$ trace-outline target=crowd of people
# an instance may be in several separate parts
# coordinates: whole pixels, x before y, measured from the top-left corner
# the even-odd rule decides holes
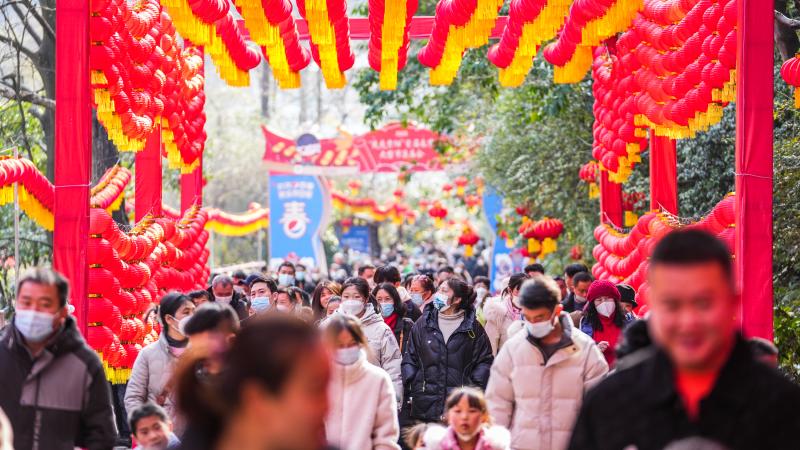
[[[541,264],[532,264],[495,287],[486,276],[442,266],[433,271],[396,264],[362,264],[344,279],[307,279],[307,268],[284,261],[273,274],[216,274],[205,291],[167,293],[153,311],[161,325],[161,336],[139,352],[120,402],[114,400],[100,359],[85,343],[67,309],[68,284],[51,269],[37,268],[19,279],[13,322],[0,331],[0,408],[0,449],[111,449],[121,437],[130,437],[136,449],[400,450],[695,449],[800,449],[800,388],[777,371],[777,349],[768,340],[743,338],[738,329],[739,298],[735,290],[729,251],[716,238],[699,231],[676,231],[661,239],[650,259],[647,304],[639,306],[634,288],[594,279],[585,265],[572,264],[552,278]],[[334,272],[354,270],[338,257]]]

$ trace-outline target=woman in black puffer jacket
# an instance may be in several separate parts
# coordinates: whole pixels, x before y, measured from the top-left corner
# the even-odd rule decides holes
[[[443,417],[446,398],[453,389],[463,386],[474,386],[482,389],[486,388],[493,359],[491,345],[482,326],[476,319],[474,304],[476,295],[470,286],[458,279],[451,279],[441,284],[431,307],[426,308],[412,329],[408,345],[403,357],[402,370],[405,397],[403,406],[412,420],[427,422],[440,421]]]

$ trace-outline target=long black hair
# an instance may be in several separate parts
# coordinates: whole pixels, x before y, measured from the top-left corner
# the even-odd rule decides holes
[[[508,284],[501,293],[501,297],[505,298],[505,297],[521,287],[524,282],[530,278],[526,273],[517,273],[510,276]]]
[[[377,296],[378,292],[382,290],[386,291],[393,300],[394,312],[398,314],[398,319],[401,320],[406,314],[406,309],[400,297],[399,293],[393,284],[388,282],[385,282],[378,285],[373,289],[372,293],[373,297],[377,300]]]
[[[327,315],[326,308],[322,306],[321,299],[323,290],[326,289],[334,296],[339,296],[341,293],[341,285],[333,281],[325,280],[317,284],[312,294],[311,307],[314,314],[315,320],[319,320],[324,319]]]
[[[467,312],[474,311],[474,305],[477,295],[472,287],[462,280],[455,278],[451,278],[445,281],[445,282],[452,291],[454,298],[460,298],[461,302],[457,306],[457,311],[460,310]]]

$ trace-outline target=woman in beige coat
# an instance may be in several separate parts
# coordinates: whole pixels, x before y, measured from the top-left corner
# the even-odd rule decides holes
[[[529,277],[523,273],[517,273],[510,277],[507,287],[502,291],[500,296],[486,300],[483,309],[483,313],[486,321],[484,328],[489,339],[492,348],[493,356],[496,356],[503,345],[510,337],[508,330],[513,323],[521,319],[520,308],[516,299],[518,298],[520,287]]]
[[[329,411],[325,422],[326,436],[330,445],[349,450],[398,450],[399,429],[394,387],[388,373],[368,362],[366,356],[368,349],[367,340],[358,321],[352,316],[337,314],[328,319],[325,328],[325,340],[334,356],[334,361],[328,393],[329,399]]]

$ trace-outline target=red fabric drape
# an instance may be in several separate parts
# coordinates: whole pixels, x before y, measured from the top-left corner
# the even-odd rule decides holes
[[[202,156],[200,156],[198,167],[191,173],[181,175],[181,215],[197,201],[202,206],[203,187],[202,178],[203,165]]]
[[[135,219],[137,223],[149,213],[157,216],[161,215],[162,196],[161,139],[161,127],[157,126],[148,138],[144,149],[135,155]]]
[[[650,137],[650,197],[651,209],[656,210],[663,209],[673,214],[678,215],[677,174],[676,141],[667,137],[658,137],[651,130]]]
[[[608,172],[605,170],[601,170],[600,191],[600,219],[602,223],[608,223],[621,228],[624,224],[623,220],[622,197],[622,185],[608,180]]]
[[[55,180],[53,256],[54,267],[68,278],[70,285],[70,302],[75,308],[74,315],[77,320],[79,329],[85,334],[87,327],[87,251],[89,234],[89,198],[91,175],[92,149],[91,106],[89,68],[89,2],[82,0],[59,0],[56,12],[56,24],[59,31],[56,43],[56,62],[55,159],[54,164]]]
[[[736,277],[743,299],[741,319],[744,333],[749,336],[759,336],[771,339],[773,335],[772,232],[773,84],[773,0],[738,0],[738,27],[736,129],[736,226],[735,233]]]

